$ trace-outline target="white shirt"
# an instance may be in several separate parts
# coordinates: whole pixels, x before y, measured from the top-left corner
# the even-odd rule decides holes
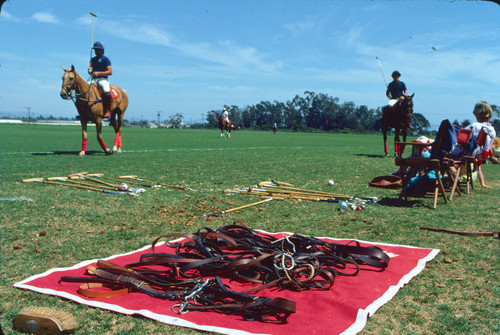
[[[478,148],[476,148],[472,154],[475,158],[476,156],[482,154],[483,152],[487,152],[491,150],[494,139],[496,136],[495,130],[492,125],[488,122],[475,122],[466,128],[472,130],[472,134],[477,138],[482,130],[486,133],[486,140],[484,144],[480,147],[478,143]]]

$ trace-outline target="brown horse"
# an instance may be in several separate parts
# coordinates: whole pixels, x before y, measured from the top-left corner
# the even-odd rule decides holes
[[[394,137],[395,147],[395,155],[401,157],[406,146],[397,144],[395,143],[400,141],[400,132],[403,137],[403,142],[406,142],[407,131],[410,126],[410,123],[413,112],[413,95],[408,96],[404,99],[400,100],[392,107],[388,105],[382,109],[382,127],[384,143],[385,156],[388,156],[387,135],[388,128],[395,128],[395,139]]]
[[[84,156],[87,150],[87,125],[89,121],[96,123],[97,136],[97,140],[106,154],[121,153],[122,144],[121,137],[121,132],[125,111],[128,106],[128,98],[124,90],[114,85],[110,85],[112,96],[113,97],[110,107],[111,115],[109,119],[116,133],[114,142],[113,151],[106,147],[102,137],[102,121],[104,114],[102,101],[100,91],[96,84],[90,84],[79,75],[75,70],[73,64],[70,70],[62,67],[65,72],[62,78],[62,88],[60,94],[62,98],[67,100],[72,99],[78,111],[82,129],[82,148],[78,156]]]
[[[233,125],[232,121],[228,119],[228,121],[227,123],[221,115],[217,115],[216,118],[219,127],[221,131],[221,133],[220,137],[223,138],[224,136],[224,130],[226,130],[227,137],[229,138],[230,136],[231,130]]]

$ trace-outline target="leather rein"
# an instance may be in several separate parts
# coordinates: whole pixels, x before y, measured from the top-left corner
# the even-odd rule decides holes
[[[90,102],[93,104],[92,105],[98,102],[102,102],[102,99],[91,100],[81,97],[87,96],[89,93],[93,84],[89,84],[89,87],[85,92],[81,93],[77,93],[76,90],[76,86],[77,80],[75,74],[75,78],[71,84],[67,84],[63,83],[63,88],[68,95],[68,97],[64,99],[69,100],[71,99],[74,102],[75,106],[77,100],[85,102]]]
[[[296,234],[279,239],[239,224],[234,224],[217,229],[201,228],[195,233],[176,233],[160,236],[152,243],[151,252],[140,256],[139,261],[122,266],[101,260],[97,262],[97,267],[88,267],[86,277],[61,277],[61,282],[82,282],[78,293],[91,298],[102,298],[122,295],[131,292],[141,292],[153,297],[177,302],[171,309],[176,313],[181,314],[191,311],[214,311],[226,314],[239,314],[246,320],[285,323],[287,319],[296,309],[296,302],[287,299],[262,297],[253,294],[265,288],[276,288],[298,291],[314,289],[328,290],[332,287],[337,276],[354,276],[367,267],[382,271],[389,264],[389,256],[377,247],[362,247],[356,240],[345,244],[331,243],[312,237]],[[235,292],[222,282],[222,278],[255,285],[251,288],[242,292]],[[179,241],[164,241],[166,246],[175,249],[175,253],[163,253],[155,252],[155,247],[163,238],[183,238]],[[103,287],[109,290],[103,291]]]

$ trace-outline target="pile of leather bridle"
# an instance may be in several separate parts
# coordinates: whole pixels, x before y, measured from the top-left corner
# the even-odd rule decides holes
[[[344,245],[325,241],[317,238],[296,234],[279,238],[251,229],[243,225],[234,224],[217,229],[203,228],[194,233],[177,233],[164,235],[156,239],[152,244],[151,253],[141,255],[140,260],[123,267],[106,261],[97,261],[97,267],[89,267],[86,272],[92,276],[80,277],[62,277],[61,282],[82,282],[78,292],[86,297],[98,298],[122,295],[136,290],[157,298],[179,302],[171,308],[175,312],[180,314],[190,311],[214,311],[226,314],[239,314],[246,320],[285,322],[289,315],[295,312],[295,302],[287,299],[262,297],[251,295],[265,288],[275,287],[296,291],[313,289],[328,290],[332,287],[337,276],[356,276],[360,270],[360,266],[375,268],[381,270],[388,266],[389,256],[377,247],[364,247],[354,240]],[[254,283],[253,287],[242,292],[233,291],[221,281],[221,277],[244,283]],[[175,249],[175,253],[155,253],[155,247],[163,238],[182,238],[176,241],[165,241],[166,246]],[[101,291],[102,286],[111,290]]]

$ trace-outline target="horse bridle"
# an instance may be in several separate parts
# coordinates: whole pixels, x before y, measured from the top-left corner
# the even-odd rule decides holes
[[[79,293],[87,297],[102,298],[126,294],[132,291],[141,292],[153,297],[166,300],[179,301],[171,309],[176,313],[181,314],[191,311],[215,311],[227,314],[239,314],[246,320],[284,322],[296,309],[296,302],[286,299],[252,295],[265,288],[274,288],[301,291],[314,289],[328,290],[332,287],[337,276],[356,276],[361,269],[381,271],[388,266],[389,256],[377,247],[364,247],[355,241],[344,244],[334,243],[303,235],[295,234],[280,238],[260,232],[239,224],[233,224],[215,230],[205,227],[194,233],[174,233],[161,236],[152,243],[151,252],[141,256],[139,261],[122,266],[106,261],[98,261],[97,266],[87,270],[91,276],[83,277],[61,277],[61,282],[74,282],[85,283],[80,286]],[[236,281],[258,284],[252,288],[242,292],[233,291],[221,281],[221,277]],[[173,249],[176,253],[163,253],[154,249],[163,238],[183,238],[176,241],[166,241],[165,245]],[[111,291],[96,291],[91,289],[100,285],[111,288]]]
[[[66,98],[64,98],[62,99],[69,100],[73,100],[73,91],[75,90],[76,86],[76,78],[73,78],[73,82],[70,84],[65,84],[63,81],[63,87],[64,91],[68,94]],[[76,97],[76,92],[75,95]]]
[[[102,101],[99,99],[95,100],[91,100],[82,98],[80,97],[87,95],[90,90],[92,85],[89,85],[89,87],[87,91],[79,94],[75,92],[74,92],[76,88],[76,81],[77,83],[76,77],[76,75],[71,84],[64,84],[63,82],[63,88],[68,95],[67,98],[62,98],[66,100],[72,100],[76,105],[76,100],[78,100],[86,102],[91,102],[96,103]]]

